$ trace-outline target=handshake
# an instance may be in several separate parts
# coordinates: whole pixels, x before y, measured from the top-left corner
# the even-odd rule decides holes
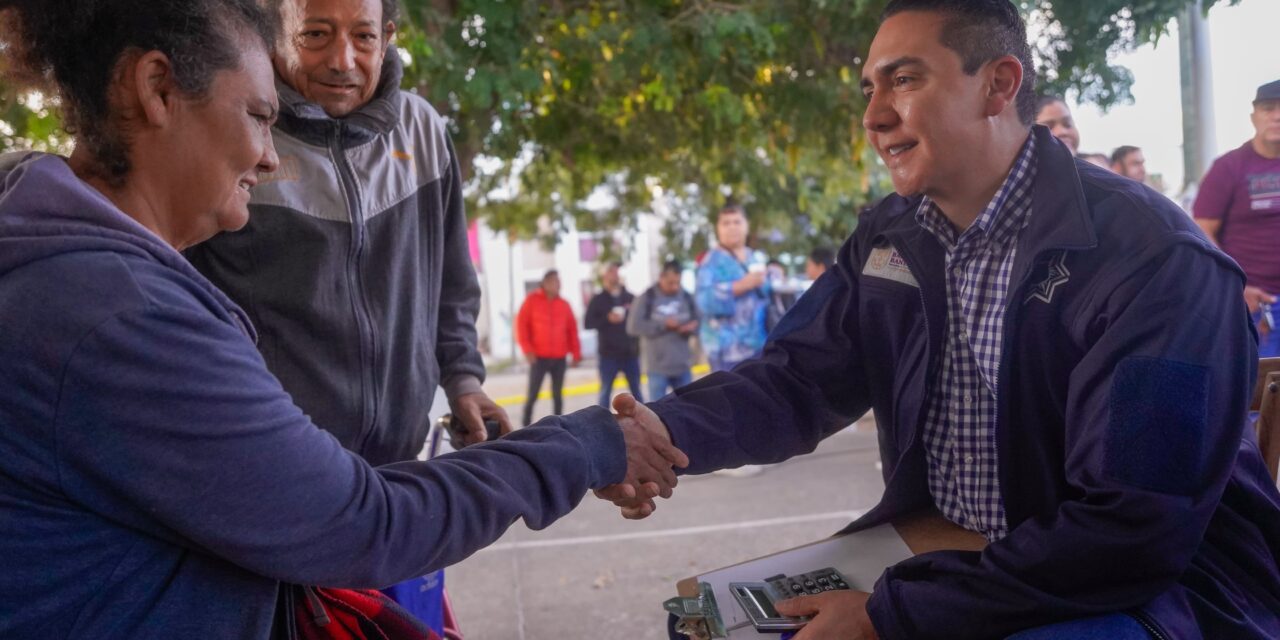
[[[627,464],[626,476],[622,482],[594,491],[597,497],[611,502],[620,508],[623,517],[629,519],[643,519],[656,510],[655,497],[670,498],[678,481],[674,469],[688,467],[688,457],[673,445],[667,428],[653,411],[637,402],[631,394],[621,394],[612,401],[615,416],[623,435],[626,448]]]

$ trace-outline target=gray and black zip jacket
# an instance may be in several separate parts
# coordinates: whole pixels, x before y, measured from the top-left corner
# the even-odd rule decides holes
[[[240,231],[223,233],[186,252],[194,266],[248,312],[260,335],[258,346],[272,372],[312,420],[374,465],[412,459],[423,449],[435,387],[442,383],[449,399],[478,390],[485,374],[474,327],[481,294],[470,258],[459,165],[442,118],[422,97],[399,90],[402,66],[394,53],[387,55],[375,99],[348,116],[337,120],[278,80],[281,116],[272,133],[281,165],[252,191],[250,222]]]

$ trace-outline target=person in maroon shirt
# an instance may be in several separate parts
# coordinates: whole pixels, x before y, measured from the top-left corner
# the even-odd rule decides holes
[[[1240,264],[1249,279],[1244,291],[1245,301],[1259,327],[1260,338],[1259,357],[1280,356],[1280,335],[1270,310],[1280,290],[1280,79],[1259,87],[1253,104],[1252,121],[1256,132],[1254,138],[1217,159],[1202,181],[1193,209],[1196,221],[1209,238]]]

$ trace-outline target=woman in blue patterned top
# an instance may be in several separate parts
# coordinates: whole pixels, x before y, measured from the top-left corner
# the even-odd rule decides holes
[[[738,204],[728,204],[718,213],[716,225],[717,246],[707,253],[697,269],[697,301],[702,317],[700,337],[713,371],[727,370],[739,363],[760,353],[766,341],[765,317],[768,298],[768,284],[765,275],[766,258],[763,253],[750,249],[746,243],[750,227],[744,209]]]

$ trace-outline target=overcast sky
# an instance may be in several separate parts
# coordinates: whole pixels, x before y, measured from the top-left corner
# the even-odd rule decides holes
[[[1155,46],[1145,46],[1132,53],[1117,56],[1116,61],[1134,72],[1134,104],[1114,107],[1105,115],[1093,105],[1072,106],[1081,133],[1081,151],[1108,153],[1119,145],[1130,144],[1143,147],[1149,172],[1162,174],[1166,185],[1174,191],[1181,187],[1183,176],[1179,53],[1176,33],[1172,33]],[[1244,0],[1235,7],[1219,6],[1210,11],[1208,20],[1212,57],[1216,142],[1215,156],[1238,146],[1254,135],[1249,117],[1254,92],[1259,85],[1280,78],[1280,54],[1276,50],[1276,32],[1280,24],[1280,3],[1276,0]]]

